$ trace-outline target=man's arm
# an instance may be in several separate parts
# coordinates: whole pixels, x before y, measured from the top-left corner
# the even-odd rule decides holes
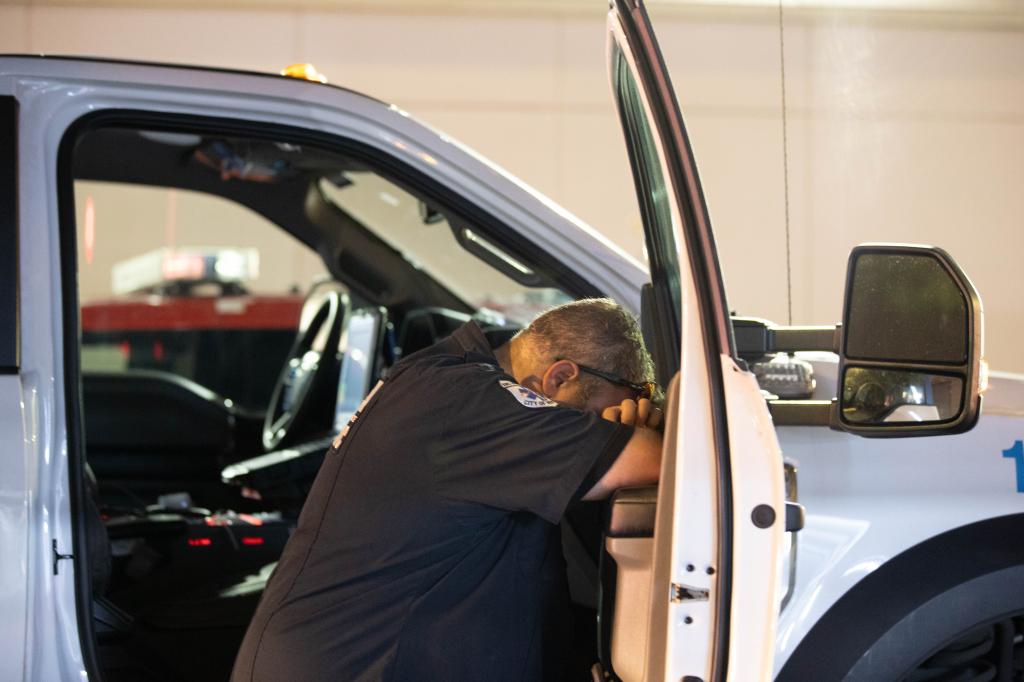
[[[612,465],[604,475],[582,498],[589,501],[607,498],[611,493],[620,488],[653,484],[658,481],[661,467],[662,433],[652,428],[638,427]]]

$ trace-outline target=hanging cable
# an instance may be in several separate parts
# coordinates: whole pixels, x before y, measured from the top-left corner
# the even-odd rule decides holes
[[[779,0],[779,27],[780,49],[782,126],[785,216],[786,273],[787,289],[788,324],[792,326],[793,322],[790,228],[789,189],[788,166],[788,149],[785,68],[784,32],[783,11],[783,0]]]

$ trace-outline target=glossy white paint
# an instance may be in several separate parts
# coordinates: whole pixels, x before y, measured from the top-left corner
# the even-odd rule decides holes
[[[1024,512],[1024,495],[1015,491],[1015,463],[1001,453],[1024,437],[1024,376],[993,371],[978,425],[969,433],[934,438],[866,439],[815,427],[779,427],[777,431],[785,458],[798,462],[799,497],[807,512],[806,526],[799,535],[795,592],[779,620],[774,667],[777,673],[813,625],[854,584],[893,556],[935,535],[983,519]],[[800,353],[813,365],[817,382],[814,399],[829,399],[836,395],[837,356],[829,353]]]
[[[0,671],[0,679],[17,680],[23,678],[27,614],[26,592],[28,583],[27,550],[29,510],[29,463],[33,460],[30,450],[35,445],[26,438],[26,434],[34,432],[34,398],[30,395],[27,402],[22,390],[21,378],[16,375],[0,376],[0,548],[0,605]]]
[[[718,566],[719,536],[717,518],[719,475],[714,436],[710,382],[702,335],[694,332],[702,327],[693,281],[685,278],[682,285],[683,305],[681,325],[683,332],[678,399],[674,405],[675,426],[667,435],[658,499],[654,577],[651,593],[651,618],[648,630],[652,634],[644,680],[678,680],[687,675],[710,680],[715,630],[718,574],[709,575],[706,568]],[[670,603],[670,583],[709,591],[708,600]]]
[[[56,148],[62,126],[52,124],[58,109],[46,98],[54,96],[52,84],[34,78],[21,82],[0,75],[0,92],[15,95],[19,101],[19,184],[22,190],[19,205],[20,235],[22,364],[20,376],[24,402],[25,444],[25,497],[28,501],[26,553],[16,559],[25,562],[27,577],[23,680],[40,681],[76,679],[84,674],[76,618],[73,576],[70,562],[61,562],[59,574],[54,577],[52,541],[56,540],[60,553],[72,553],[67,471],[61,339],[60,257],[56,227]],[[72,100],[65,94],[61,102]]]
[[[939,533],[983,519],[1024,512],[1024,495],[1016,491],[1015,462],[1001,453],[1024,437],[1024,419],[983,414],[976,428],[965,434],[944,437],[888,440],[860,438],[819,428],[789,427],[778,428],[784,454],[799,463],[800,501],[808,511],[806,526],[799,534],[795,594],[780,619],[776,648],[775,670],[779,670],[815,622],[853,585],[895,555]]]
[[[784,557],[785,500],[783,459],[772,421],[754,375],[741,369],[731,357],[722,356],[722,364],[729,432],[733,498],[733,566],[728,679],[740,682],[766,681],[771,678],[775,635],[779,604],[779,579]],[[758,505],[769,505],[775,512],[775,522],[767,528],[759,528],[752,522],[752,512]]]

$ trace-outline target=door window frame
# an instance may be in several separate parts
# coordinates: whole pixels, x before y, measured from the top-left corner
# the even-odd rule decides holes
[[[80,352],[81,318],[77,278],[77,219],[75,203],[73,161],[77,141],[88,131],[105,127],[125,127],[172,132],[203,132],[286,141],[315,147],[360,159],[383,177],[397,183],[418,196],[430,197],[434,206],[445,211],[461,224],[475,226],[480,234],[515,257],[524,251],[531,256],[526,261],[539,265],[552,276],[553,283],[574,297],[601,297],[607,295],[579,275],[560,266],[554,257],[535,244],[526,242],[518,232],[453,189],[431,178],[383,150],[333,133],[255,120],[121,108],[92,111],[75,120],[62,132],[57,154],[57,203],[61,273],[63,376],[72,534],[72,553],[77,621],[84,666],[90,676],[100,677],[101,670],[93,621],[91,570],[86,525],[83,521],[86,500],[85,451]],[[277,225],[299,241],[311,246],[303,237],[282,225]],[[518,242],[509,243],[513,235]]]

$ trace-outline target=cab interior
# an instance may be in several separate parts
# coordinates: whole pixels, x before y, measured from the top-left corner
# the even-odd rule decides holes
[[[67,350],[69,388],[81,397],[69,409],[69,444],[76,461],[80,612],[95,645],[91,652],[103,680],[226,680],[246,627],[332,438],[368,391],[399,359],[439,340],[470,319],[478,321],[495,346],[509,339],[540,310],[567,300],[603,294],[533,246],[509,237],[512,231],[407,165],[381,153],[306,132],[228,122],[117,114],[91,118],[67,134],[61,183],[63,258],[74,260],[77,277],[66,282],[68,327],[82,330]],[[561,529],[575,616],[572,679],[591,679],[590,666],[598,661],[614,676],[613,653],[625,662],[638,642],[612,633],[646,613],[646,579],[653,543],[655,488],[620,492],[614,503],[581,503],[570,509]],[[238,310],[269,294],[235,276],[239,261],[228,240],[246,241],[248,227],[213,212],[189,212],[179,198],[184,195],[216,198],[259,220],[300,253],[315,275],[278,291],[297,300],[295,328],[271,333]],[[81,327],[85,308],[108,310],[111,300],[136,300],[173,312],[205,297],[224,310],[211,321],[177,320],[154,332],[142,318],[98,330]],[[134,202],[166,199],[165,222],[140,220],[132,229],[151,232],[156,275],[143,275],[138,244],[112,244],[105,272],[94,273],[104,238],[104,211],[147,216]],[[134,344],[139,337],[164,364],[143,363]],[[200,221],[188,229],[208,244],[182,243],[183,221]],[[258,255],[261,263],[276,255],[268,246]],[[247,393],[228,394],[244,383]]]

